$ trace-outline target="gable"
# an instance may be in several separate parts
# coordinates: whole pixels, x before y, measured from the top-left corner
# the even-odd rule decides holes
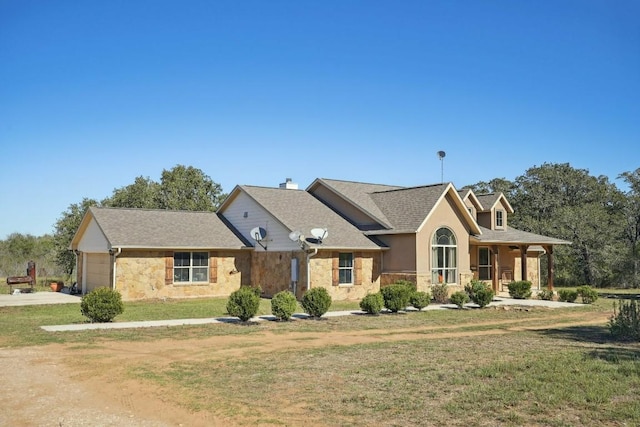
[[[264,251],[263,247],[256,243],[250,233],[253,228],[258,227],[262,227],[266,232],[266,236],[262,244],[266,246],[267,250],[276,251],[289,251],[298,250],[299,246],[288,238],[290,231],[274,216],[255,200],[246,193],[238,188],[238,190],[234,190],[233,197],[229,204],[225,205],[224,210],[220,212],[228,222],[249,242],[253,245],[256,251]],[[280,190],[283,191],[294,191],[292,190]]]
[[[76,247],[79,251],[89,253],[107,253],[109,250],[109,243],[104,234],[92,216],[91,216],[87,225],[78,239]]]
[[[243,234],[255,226],[271,227],[278,223],[281,228],[275,227],[268,242],[268,250],[300,250],[299,244],[289,239],[289,232],[298,231],[310,238],[310,230],[314,228],[323,228],[328,230],[328,236],[322,243],[322,248],[341,249],[348,249],[379,250],[380,246],[362,234],[357,228],[309,193],[301,190],[246,186],[238,186],[233,191],[231,195],[221,208],[220,212],[233,227]],[[270,221],[264,225],[256,223],[245,224],[252,215],[259,221]],[[268,237],[270,230],[266,228]],[[251,209],[257,213],[253,215]]]

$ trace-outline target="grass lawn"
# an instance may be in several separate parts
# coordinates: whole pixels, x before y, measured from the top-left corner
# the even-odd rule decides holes
[[[157,390],[164,402],[229,418],[242,425],[395,425],[510,426],[533,425],[560,426],[607,426],[640,425],[640,344],[612,342],[606,324],[614,299],[601,298],[592,306],[566,309],[498,308],[451,310],[376,316],[351,316],[327,319],[165,328],[54,333],[41,332],[39,325],[84,322],[77,305],[0,308],[0,346],[25,346],[50,343],[61,343],[72,356],[89,350],[103,356],[83,358],[82,367],[88,375],[104,371],[122,381],[137,381]],[[226,299],[126,303],[119,321],[224,315]],[[172,359],[149,356],[141,360],[110,351],[110,345],[122,344],[172,353]],[[269,300],[261,301],[261,314],[270,313]],[[357,304],[349,303],[337,309],[358,309]]]

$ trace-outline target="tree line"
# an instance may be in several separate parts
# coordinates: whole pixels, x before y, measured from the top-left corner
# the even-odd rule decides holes
[[[619,175],[628,188],[622,191],[605,176],[591,176],[587,170],[573,168],[568,163],[558,164],[546,163],[541,166],[534,166],[513,181],[497,178],[487,182],[479,182],[470,186],[476,193],[503,192],[516,212],[509,219],[509,225],[518,229],[571,241],[571,245],[559,245],[554,248],[555,282],[559,285],[578,285],[640,287],[639,243],[640,239],[640,168],[630,172],[624,172]]]
[[[640,287],[640,168],[618,175],[628,187],[622,191],[605,176],[591,176],[587,170],[574,168],[567,164],[546,163],[530,168],[513,181],[497,178],[465,186],[478,194],[503,192],[516,212],[509,219],[509,225],[517,229],[567,240],[573,244],[556,246],[554,250],[556,281],[557,285],[578,285]],[[37,237],[15,233],[0,243],[0,276],[24,275],[28,259],[36,261],[41,275],[64,275],[71,278],[75,267],[75,255],[67,249],[87,209],[92,206],[203,211],[215,211],[226,196],[221,187],[199,169],[188,166],[178,165],[171,169],[163,170],[159,183],[140,175],[129,185],[114,189],[111,196],[100,201],[86,198],[69,206],[56,221],[54,234]]]
[[[101,200],[86,198],[69,206],[56,221],[53,234],[39,237],[17,233],[10,234],[4,241],[0,241],[0,276],[26,275],[27,261],[32,260],[36,262],[38,277],[63,276],[67,282],[73,275],[76,263],[75,254],[68,248],[87,210],[93,206],[103,207],[161,209],[200,211],[215,211],[226,196],[222,191],[222,187],[199,169],[189,166],[177,165],[169,170],[163,170],[159,182],[143,176],[136,177],[132,184],[114,189],[111,196]]]

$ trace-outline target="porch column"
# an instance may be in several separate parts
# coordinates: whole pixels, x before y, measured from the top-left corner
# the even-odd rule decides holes
[[[498,252],[498,246],[495,245],[491,247],[491,266],[493,274],[492,277],[492,287],[495,293],[497,294],[499,290],[499,275]]]
[[[528,245],[522,245],[520,246],[521,258],[521,280],[526,282],[527,278],[527,253]]]
[[[554,267],[553,246],[549,245],[544,247],[547,253],[547,268],[548,272],[547,277],[548,278],[547,282],[547,286],[549,290],[553,291],[554,287]]]

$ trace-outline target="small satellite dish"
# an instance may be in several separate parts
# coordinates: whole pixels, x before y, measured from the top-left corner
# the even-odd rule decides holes
[[[264,228],[260,227],[254,227],[250,232],[251,237],[265,250],[267,250],[267,246],[262,243],[262,241],[266,238],[267,232]]]
[[[289,239],[295,242],[298,242],[302,240],[302,235],[300,231],[294,231],[289,234]]]
[[[443,159],[446,155],[445,151],[438,151],[437,153],[440,159]]]
[[[250,232],[252,238],[257,241],[262,241],[266,237],[267,233],[265,229],[261,227],[254,227]]]
[[[319,242],[317,243],[322,243],[323,239],[327,238],[328,236],[328,231],[327,229],[319,228],[315,228],[311,230],[311,232],[312,236]]]

